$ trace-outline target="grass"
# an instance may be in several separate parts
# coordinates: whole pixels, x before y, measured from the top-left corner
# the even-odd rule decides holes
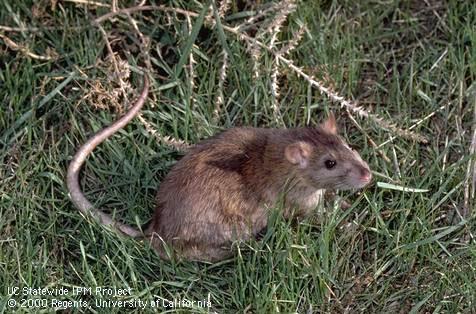
[[[123,312],[123,307],[103,308],[94,305],[97,300],[210,300],[211,307],[180,308],[182,312],[312,313],[333,312],[470,313],[476,307],[476,248],[472,232],[476,227],[474,216],[471,141],[476,122],[476,32],[472,23],[476,18],[476,8],[470,2],[444,1],[300,1],[295,8],[266,2],[236,2],[214,23],[222,6],[220,1],[212,15],[198,2],[168,1],[165,7],[108,17],[96,24],[93,20],[112,11],[108,5],[86,5],[76,1],[15,1],[0,1],[0,98],[1,162],[0,171],[0,252],[1,312],[11,312],[7,299],[87,301],[91,308],[69,307],[74,312]],[[182,154],[169,145],[174,139],[193,144],[225,128],[242,125],[269,127],[315,125],[330,111],[336,112],[343,136],[358,149],[374,171],[375,183],[359,193],[338,193],[353,205],[346,211],[329,204],[314,216],[297,224],[282,220],[278,211],[270,217],[270,227],[263,239],[242,244],[236,258],[216,264],[162,261],[146,244],[122,237],[82,217],[68,199],[64,178],[67,165],[76,148],[98,129],[114,120],[132,99],[143,69],[153,77],[151,97],[141,115],[111,140],[97,148],[82,173],[82,184],[90,200],[131,224],[144,224],[153,212],[155,191],[171,166]],[[132,295],[121,297],[69,293],[65,296],[11,296],[11,287],[64,288],[101,286],[132,289]],[[280,55],[344,99],[333,102],[331,92],[323,93],[274,54],[295,38],[294,49],[284,49]],[[429,191],[414,192],[379,186],[375,182]],[[41,309],[31,307],[23,311],[52,311],[51,303]],[[133,1],[121,1],[120,8],[134,7]],[[361,117],[354,105],[359,105],[370,117]],[[427,138],[427,144],[414,139],[416,134]],[[270,13],[245,24],[263,11]],[[188,19],[176,9],[191,11]],[[270,49],[258,46],[251,38],[266,44]]]

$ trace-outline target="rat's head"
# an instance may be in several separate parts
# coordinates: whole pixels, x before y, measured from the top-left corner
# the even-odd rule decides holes
[[[285,158],[294,166],[296,175],[309,185],[319,189],[339,189],[343,190],[364,187],[371,181],[372,177],[370,170],[366,162],[362,160],[359,154],[348,146],[342,138],[337,133],[337,129],[335,119],[332,113],[318,128],[309,128],[297,130],[298,134],[297,139],[285,147]]]

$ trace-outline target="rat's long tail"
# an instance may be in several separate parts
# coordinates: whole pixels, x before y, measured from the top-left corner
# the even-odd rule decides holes
[[[79,172],[86,159],[93,149],[109,137],[125,126],[136,116],[143,106],[148,95],[149,87],[148,75],[144,75],[143,89],[139,97],[128,112],[118,120],[94,135],[80,148],[73,158],[69,165],[67,173],[67,185],[70,197],[75,206],[86,215],[90,215],[97,219],[101,223],[105,225],[109,225],[127,235],[134,237],[139,237],[143,235],[139,230],[116,221],[109,215],[94,207],[87,199],[81,190],[79,183]]]

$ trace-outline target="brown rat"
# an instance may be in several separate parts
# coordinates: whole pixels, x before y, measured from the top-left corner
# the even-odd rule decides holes
[[[317,127],[286,129],[232,128],[199,143],[177,162],[161,183],[156,200],[157,204],[155,212],[144,234],[162,257],[168,258],[164,244],[173,249],[173,254],[191,260],[217,261],[232,255],[231,244],[235,241],[245,240],[257,235],[267,224],[269,210],[281,201],[286,219],[293,213],[302,216],[309,214],[319,203],[325,189],[345,189],[362,188],[371,181],[372,176],[368,166],[355,151],[351,149],[337,133],[336,123],[333,114],[326,121]],[[80,190],[78,182],[78,172],[86,157],[99,143],[125,125],[141,108],[147,95],[148,83],[146,78],[142,94],[127,115],[92,137],[74,157],[68,170],[68,186],[73,203],[84,213],[91,212],[103,223],[117,227],[122,232],[135,237],[142,235],[140,231],[113,221],[109,216],[93,208]],[[101,134],[108,130],[107,135]]]

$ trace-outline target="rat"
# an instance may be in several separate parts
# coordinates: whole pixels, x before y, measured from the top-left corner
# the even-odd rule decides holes
[[[123,233],[133,237],[147,239],[162,258],[167,259],[178,257],[190,260],[215,262],[233,256],[232,244],[236,241],[245,241],[255,237],[266,228],[270,209],[277,207],[282,208],[285,219],[309,216],[322,199],[325,190],[361,189],[371,182],[372,175],[368,165],[338,134],[336,121],[333,114],[316,127],[304,127],[284,129],[239,127],[226,130],[193,146],[172,168],[162,181],[156,197],[156,209],[147,226],[141,231],[116,221],[112,217],[97,209],[86,199],[79,185],[79,172],[87,157],[97,145],[126,125],[140,110],[146,101],[149,85],[148,79],[144,75],[144,86],[142,92],[129,111],[121,118],[93,136],[80,148],[69,165],[67,176],[67,185],[72,202],[83,214],[95,216],[102,224],[109,225]]]

